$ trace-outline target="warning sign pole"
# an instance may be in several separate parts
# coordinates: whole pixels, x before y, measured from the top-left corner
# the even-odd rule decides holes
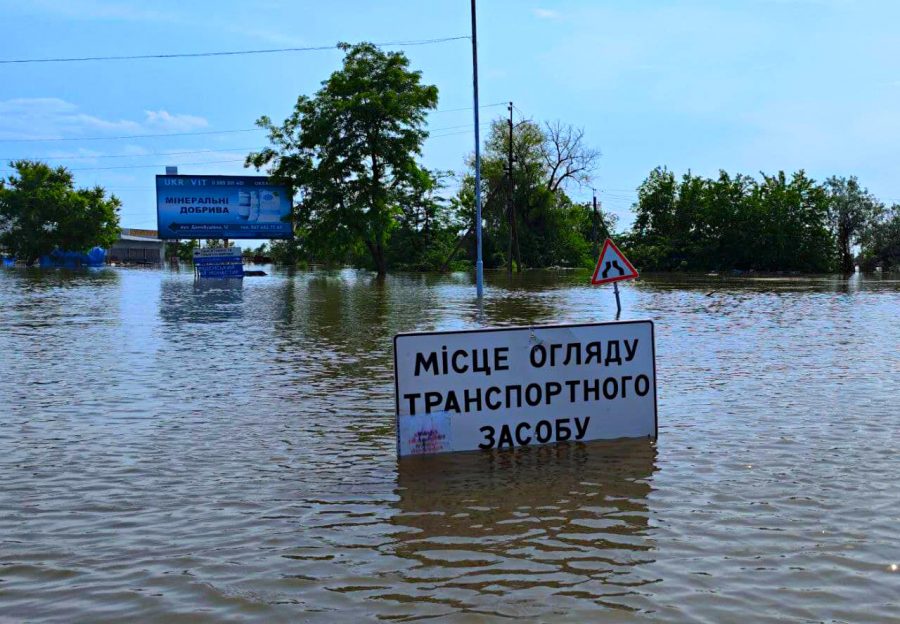
[[[617,309],[616,320],[619,320],[621,313],[621,305],[619,291],[618,286],[618,282],[613,282],[615,298],[616,298],[616,303]]]

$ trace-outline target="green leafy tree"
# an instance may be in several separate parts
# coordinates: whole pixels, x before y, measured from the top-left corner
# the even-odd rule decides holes
[[[514,124],[512,136],[512,151],[514,160],[511,189],[508,168],[510,144],[509,126],[506,120],[498,119],[493,122],[488,135],[482,160],[482,179],[485,265],[489,267],[542,267],[558,265],[571,266],[588,266],[591,262],[591,246],[592,210],[573,202],[566,193],[567,186],[573,183],[585,184],[589,179],[599,153],[584,146],[583,132],[558,122],[541,125],[529,120]],[[460,197],[474,197],[474,175],[465,177]],[[467,221],[474,222],[474,214],[467,213]],[[609,221],[601,215],[601,227]]]
[[[854,272],[852,246],[859,243],[864,233],[872,224],[876,223],[884,211],[884,206],[865,189],[861,188],[856,177],[845,178],[833,176],[826,180],[826,188],[830,196],[829,213],[828,213],[831,230],[837,241],[840,270],[846,275]]]
[[[863,270],[870,271],[877,267],[895,271],[900,270],[900,205],[894,204],[890,210],[882,212],[876,219],[867,226],[861,237],[861,246],[860,263]]]
[[[229,248],[234,246],[234,240],[228,240],[215,238],[206,239],[204,246],[206,248]]]
[[[422,84],[420,72],[409,70],[409,61],[402,52],[384,52],[369,42],[355,45],[341,43],[339,47],[345,52],[342,68],[331,75],[314,97],[300,96],[290,117],[280,126],[274,125],[268,117],[261,117],[257,124],[268,130],[272,146],[247,157],[247,164],[258,168],[269,167],[272,176],[281,182],[289,184],[299,192],[294,218],[300,236],[311,253],[325,257],[346,256],[365,248],[378,274],[383,275],[387,269],[387,249],[391,235],[406,208],[418,201],[433,183],[432,176],[416,162],[427,134],[424,127],[428,110],[437,107],[438,87]]]
[[[635,217],[632,233],[623,243],[624,248],[629,250],[632,260],[637,266],[651,270],[666,270],[672,268],[673,244],[669,236],[674,226],[674,213],[678,187],[673,173],[662,167],[654,168],[638,189],[638,200],[634,207]]]
[[[300,241],[296,238],[293,239],[272,241],[268,247],[267,254],[273,261],[276,264],[295,267],[304,264],[307,259]]]
[[[267,257],[269,252],[268,244],[264,243],[254,248],[247,247],[242,249],[242,256],[244,260],[251,260],[257,257]]]
[[[835,252],[834,238],[829,228],[829,209],[831,202],[827,189],[799,171],[788,178],[783,171],[771,176],[763,175],[761,182],[743,174],[732,177],[722,170],[717,179],[707,179],[687,173],[679,180],[666,168],[655,168],[638,190],[638,202],[634,205],[635,219],[632,231],[623,243],[634,263],[646,270],[697,270],[720,269],[825,272],[833,269]]]
[[[413,201],[405,203],[398,218],[398,224],[391,237],[387,252],[389,264],[394,267],[408,270],[431,271],[441,270],[447,260],[453,253],[458,234],[465,226],[452,201],[440,194],[445,187],[445,181],[452,174],[446,173],[434,176],[423,170],[421,183],[417,185],[418,191]]]
[[[199,241],[194,239],[185,241],[173,240],[166,242],[166,254],[169,260],[175,260],[188,263],[193,261],[193,250],[199,247]]]
[[[0,246],[32,266],[40,257],[57,249],[67,251],[87,251],[96,246],[108,248],[117,240],[119,233],[118,211],[121,204],[115,196],[107,197],[104,189],[98,186],[90,189],[75,189],[72,173],[63,167],[53,168],[41,162],[22,160],[11,163],[16,172],[0,182]]]

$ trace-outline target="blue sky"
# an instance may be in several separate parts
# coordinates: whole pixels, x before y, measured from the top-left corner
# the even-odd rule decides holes
[[[852,0],[617,1],[479,0],[480,87],[482,105],[512,100],[522,114],[536,120],[561,120],[584,128],[588,142],[603,152],[595,183],[604,206],[628,226],[635,188],[655,165],[712,176],[720,169],[752,174],[804,168],[814,177],[855,175],[884,201],[900,203],[900,2]],[[122,225],[155,228],[154,177],[167,164],[180,164],[180,173],[246,173],[240,162],[247,151],[265,145],[264,133],[248,130],[262,113],[280,121],[288,114],[298,93],[311,94],[342,59],[338,50],[256,56],[52,64],[0,65],[0,158],[38,157],[73,168],[79,185],[103,184],[123,200]],[[469,31],[468,0],[190,2],[105,0],[0,0],[0,59],[168,53],[328,45],[341,41],[398,41],[467,35]],[[471,60],[468,40],[406,48],[413,66],[440,89],[440,110],[471,107]],[[459,171],[472,148],[471,110],[451,110],[430,115],[434,137],[425,145],[425,165]],[[85,138],[185,132],[229,132],[194,136],[91,140]],[[483,109],[483,121],[505,113],[504,106]],[[575,198],[590,198],[590,188],[573,188]]]

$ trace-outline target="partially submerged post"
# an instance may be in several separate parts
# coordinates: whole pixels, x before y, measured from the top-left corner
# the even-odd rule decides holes
[[[483,270],[482,247],[482,213],[481,190],[481,170],[480,147],[479,120],[478,73],[477,50],[476,0],[471,0],[471,11],[473,75],[474,125],[475,153],[475,192],[476,214],[475,218],[476,238],[476,289],[478,298],[483,297]]]

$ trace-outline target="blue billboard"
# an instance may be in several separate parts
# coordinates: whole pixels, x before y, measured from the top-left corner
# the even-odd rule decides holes
[[[180,175],[156,175],[158,233],[160,239],[290,239],[293,234],[291,221],[292,197],[288,187],[271,184],[265,176]]]

